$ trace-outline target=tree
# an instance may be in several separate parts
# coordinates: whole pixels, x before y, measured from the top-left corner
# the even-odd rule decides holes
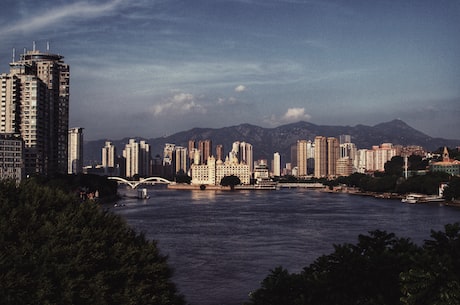
[[[448,184],[448,186],[444,189],[443,193],[443,197],[447,200],[458,199],[456,200],[460,199],[460,177],[454,176],[453,178],[452,176]]]
[[[431,235],[432,239],[425,241],[423,249],[425,250],[417,256],[415,260],[416,264],[409,270],[401,274],[402,290],[404,295],[401,299],[403,305],[460,305],[460,223],[445,225],[445,232],[440,231],[438,232],[432,231]]]
[[[385,172],[386,175],[390,175],[399,177],[402,176],[403,171],[404,159],[400,156],[393,156],[391,160],[386,162],[384,166]]]
[[[0,182],[0,276],[0,304],[167,304],[185,304],[183,297],[178,294],[175,286],[171,281],[172,272],[167,263],[167,258],[160,254],[155,242],[147,240],[142,234],[138,234],[128,227],[119,216],[103,210],[100,206],[89,201],[81,203],[76,197],[57,188],[51,188],[40,185],[33,181],[26,181],[18,187],[11,183]]]
[[[234,175],[229,175],[231,176],[224,176],[221,180],[220,185],[225,186],[230,186],[231,190],[234,190],[234,187],[237,185],[241,184],[240,178],[239,177]]]
[[[270,304],[297,305],[304,304],[326,305],[385,304],[398,304],[402,294],[400,290],[399,279],[400,273],[408,271],[414,262],[414,258],[422,249],[408,239],[398,238],[393,234],[378,230],[372,232],[368,235],[360,235],[356,245],[352,244],[335,245],[333,253],[319,257],[315,262],[298,274],[290,274],[280,267],[274,270],[262,283],[262,287],[251,294],[247,305]],[[279,302],[270,302],[270,300],[279,300]]]

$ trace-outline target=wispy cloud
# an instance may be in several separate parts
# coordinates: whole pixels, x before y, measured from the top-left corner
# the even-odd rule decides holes
[[[122,4],[122,0],[115,0],[100,4],[94,4],[87,1],[81,1],[57,7],[53,7],[52,9],[41,12],[34,11],[34,16],[27,16],[10,26],[0,28],[0,35],[7,35],[22,32],[29,32],[42,30],[42,29],[56,25],[65,21],[66,23],[73,19],[91,19],[106,15],[114,11]]]
[[[167,115],[173,116],[182,115],[188,113],[206,113],[205,107],[197,101],[194,95],[189,93],[178,93],[159,104],[152,106],[151,109],[152,114],[156,117]]]

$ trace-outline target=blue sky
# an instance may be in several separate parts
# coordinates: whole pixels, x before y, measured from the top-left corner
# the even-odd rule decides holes
[[[460,2],[456,0],[381,0],[369,1],[337,0],[333,1],[273,0],[97,0],[93,1],[45,0],[3,0],[0,15],[0,72],[8,72],[14,47],[17,55],[36,41],[36,48],[44,51],[49,40],[52,52],[62,54],[71,66],[71,127],[85,127],[85,139],[117,139],[134,136],[157,137],[197,127],[216,128],[246,123],[269,127],[303,120],[322,125],[372,125],[398,118],[415,128],[435,137],[460,138]]]

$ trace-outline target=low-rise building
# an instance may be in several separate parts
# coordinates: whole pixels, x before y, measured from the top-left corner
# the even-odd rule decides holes
[[[450,159],[449,153],[446,147],[444,149],[443,156],[443,160],[439,162],[433,162],[430,166],[430,171],[435,172],[444,172],[449,174],[453,176],[460,176],[460,161],[456,160]]]
[[[212,156],[208,158],[207,164],[192,164],[191,169],[192,180],[191,183],[201,185],[219,185],[223,177],[228,176],[234,175],[238,177],[242,184],[249,184],[251,175],[250,170],[248,164],[238,163],[236,160],[236,158],[231,161],[227,157],[225,162],[216,159],[216,158]]]

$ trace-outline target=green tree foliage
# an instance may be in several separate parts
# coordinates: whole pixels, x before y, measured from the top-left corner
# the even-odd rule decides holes
[[[241,184],[240,178],[239,177],[234,175],[229,175],[231,176],[224,176],[221,180],[220,185],[225,186],[231,186],[229,187],[233,190],[235,186]]]
[[[415,170],[413,171],[421,170],[425,170],[427,167],[429,163],[427,159],[424,159],[420,156],[416,155],[412,155],[408,157],[408,161],[409,167],[408,165],[408,170]]]
[[[398,185],[395,190],[398,193],[403,194],[412,192],[426,194],[438,194],[439,190],[439,186],[441,183],[449,180],[450,175],[446,173],[440,172],[430,172],[425,175],[409,177],[409,178]]]
[[[167,263],[167,258],[160,254],[155,242],[148,241],[142,234],[137,234],[125,224],[120,217],[106,211],[92,202],[80,202],[75,196],[67,194],[59,188],[42,186],[33,181],[27,181],[18,187],[8,182],[0,183],[0,246],[0,304],[184,304],[184,300],[177,292],[175,286],[171,281],[172,272]]]
[[[397,238],[394,234],[376,230],[367,235],[360,235],[357,244],[335,245],[333,253],[319,257],[315,262],[298,274],[291,274],[281,267],[274,269],[262,283],[259,289],[250,294],[250,300],[246,305],[276,304],[291,305],[354,305],[360,304],[391,305],[402,304],[406,305],[419,304],[453,305],[460,304],[460,224],[445,226],[445,232],[432,232],[432,240],[427,240],[421,248],[408,239]]]
[[[438,232],[432,231],[431,238],[433,239],[425,241],[424,247],[424,251],[417,256],[414,266],[408,271],[401,274],[402,289],[404,296],[401,300],[403,305],[456,305],[460,304],[460,223],[451,225],[447,225],[444,232]]]
[[[443,196],[446,200],[450,200],[454,199],[455,200],[459,200],[460,198],[460,177],[454,176],[455,177],[451,177],[447,187],[444,189]]]
[[[85,174],[70,175],[58,174],[58,175],[47,177],[33,177],[32,180],[39,184],[47,186],[51,188],[58,188],[66,192],[78,194],[83,190],[88,193],[93,193],[98,191],[101,198],[109,200],[113,199],[117,193],[117,182],[113,180],[108,180],[107,177],[97,175]]]
[[[384,166],[385,172],[386,175],[390,175],[399,177],[402,176],[403,171],[404,161],[403,157],[399,156],[394,156],[390,161],[386,162]]]

